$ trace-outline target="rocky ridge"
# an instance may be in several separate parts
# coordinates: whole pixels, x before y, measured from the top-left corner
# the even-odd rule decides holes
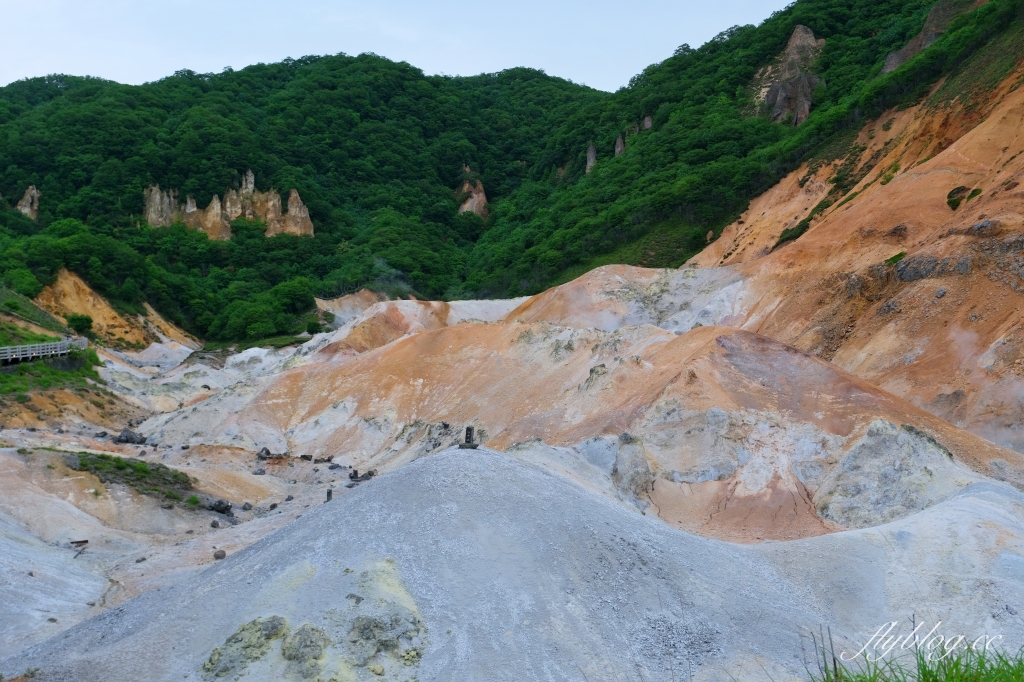
[[[145,189],[145,203],[144,220],[153,227],[165,227],[177,222],[182,222],[190,227],[204,231],[211,239],[226,240],[231,238],[231,220],[241,217],[266,223],[266,236],[279,234],[314,235],[314,228],[308,211],[295,188],[291,189],[288,197],[286,210],[283,214],[281,198],[275,189],[264,192],[256,190],[254,175],[250,169],[244,176],[241,188],[228,190],[222,202],[218,195],[214,195],[208,207],[200,210],[192,196],[186,197],[184,204],[179,204],[177,190],[161,190],[157,184]]]
[[[777,122],[789,121],[794,125],[800,125],[809,114],[815,88],[821,81],[813,72],[813,67],[825,43],[825,39],[816,39],[810,28],[798,24],[794,29],[784,51],[771,63],[758,71],[752,84],[755,102],[766,110],[771,120]]]

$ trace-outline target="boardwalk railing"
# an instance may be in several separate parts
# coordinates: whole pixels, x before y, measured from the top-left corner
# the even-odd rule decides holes
[[[20,361],[68,354],[74,350],[87,348],[88,343],[87,339],[79,337],[66,339],[58,342],[13,346],[0,347],[0,362]]]

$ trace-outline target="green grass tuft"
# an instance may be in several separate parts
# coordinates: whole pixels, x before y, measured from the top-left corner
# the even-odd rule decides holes
[[[851,666],[840,662],[830,655],[826,655],[810,673],[812,682],[1021,682],[1024,678],[1024,654],[1008,655],[1001,652],[977,652],[965,647],[940,660],[943,650],[931,656],[924,650],[912,653],[901,659],[885,659],[870,662],[862,661]]]
[[[159,463],[148,463],[140,460],[109,455],[82,452],[68,457],[68,466],[73,469],[93,473],[104,483],[118,483],[130,486],[142,494],[157,494],[169,499],[181,501],[192,488],[192,482],[187,475]],[[194,507],[199,506],[198,496],[192,495],[186,502]]]

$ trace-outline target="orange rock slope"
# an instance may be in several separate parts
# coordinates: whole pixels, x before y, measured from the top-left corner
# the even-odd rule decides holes
[[[751,205],[767,212],[750,231],[737,224],[725,230],[723,241],[691,261],[691,266],[710,267],[722,262],[741,263],[736,272],[744,282],[734,304],[732,323],[769,336],[826,359],[914,403],[998,443],[1024,451],[1024,275],[1024,190],[1018,186],[1024,173],[1024,91],[1015,88],[1022,74],[1016,73],[979,104],[888,112],[860,133],[864,149],[860,162],[873,168],[844,199],[817,219],[805,235],[765,256],[764,251],[800,214],[792,210],[796,173]]]

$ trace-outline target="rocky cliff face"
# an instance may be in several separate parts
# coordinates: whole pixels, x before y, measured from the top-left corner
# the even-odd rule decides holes
[[[615,139],[614,150],[614,154],[616,157],[620,155],[624,152],[625,148],[625,144],[622,136],[620,135]]]
[[[42,193],[32,184],[26,191],[23,197],[18,203],[16,209],[35,221],[38,215],[39,201]]]
[[[591,143],[587,147],[586,168],[586,173],[590,172],[596,163],[597,158],[597,154],[595,146]]]
[[[887,56],[882,73],[888,73],[894,70],[932,44],[948,27],[951,21],[958,15],[984,3],[976,0],[939,0],[932,8],[920,33],[899,50],[891,53]]]
[[[191,228],[204,230],[212,239],[226,240],[231,238],[230,221],[240,217],[259,220],[266,224],[266,236],[272,236],[277,234],[314,235],[314,229],[308,210],[303,203],[297,190],[292,189],[289,195],[286,213],[282,213],[282,202],[277,190],[262,192],[255,190],[255,178],[251,170],[246,173],[240,189],[227,191],[222,202],[219,196],[215,194],[208,207],[200,210],[192,196],[187,197],[184,205],[179,204],[177,190],[162,191],[156,184],[145,190],[145,219],[152,226],[168,226],[176,222],[183,222]]]
[[[812,69],[825,43],[824,39],[816,40],[812,30],[802,25],[796,25],[786,48],[770,65],[759,70],[754,79],[755,101],[767,110],[771,119],[776,122],[790,121],[794,126],[802,123],[809,115],[814,89],[822,81],[812,73]]]
[[[461,194],[466,195],[465,199],[458,210],[459,214],[470,212],[474,213],[486,220],[489,214],[487,206],[487,198],[482,184],[477,180],[473,181],[465,180],[461,189]]]

